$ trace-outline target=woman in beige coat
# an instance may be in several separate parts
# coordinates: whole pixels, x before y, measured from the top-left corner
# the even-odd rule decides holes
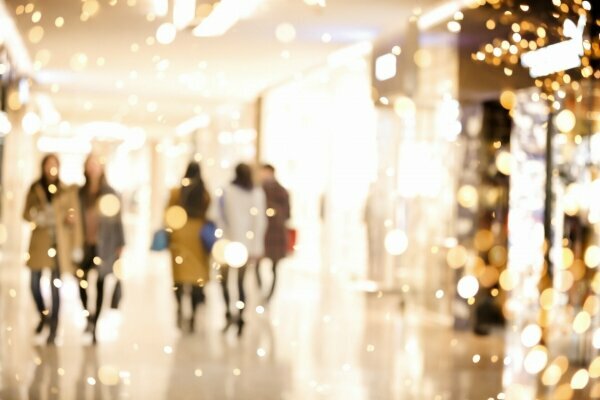
[[[209,278],[209,255],[202,245],[200,238],[200,232],[206,220],[206,214],[211,201],[202,179],[199,165],[193,162],[189,164],[180,187],[171,191],[166,217],[167,226],[173,230],[169,245],[172,258],[172,267],[175,293],[178,306],[177,314],[179,327],[182,328],[182,297],[185,286],[191,287],[192,314],[189,324],[189,331],[194,332],[195,311],[200,304],[204,303],[205,299],[203,288]],[[185,224],[178,229],[174,229],[173,223],[168,216],[173,209],[181,206],[187,218]]]
[[[46,322],[50,324],[50,333],[47,340],[49,344],[53,344],[56,337],[60,302],[59,289],[61,285],[60,279],[61,273],[73,273],[76,268],[75,263],[81,257],[82,239],[80,214],[76,190],[61,183],[59,179],[59,162],[56,155],[51,154],[44,157],[41,165],[42,171],[40,179],[32,184],[27,195],[23,218],[31,223],[32,231],[29,249],[29,257],[27,264],[31,271],[31,291],[41,319],[35,331],[40,334]],[[44,303],[40,287],[42,272],[46,267],[52,270],[51,278],[52,308],[50,313]]]

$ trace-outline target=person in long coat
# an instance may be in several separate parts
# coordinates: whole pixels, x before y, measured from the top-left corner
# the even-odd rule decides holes
[[[60,303],[60,295],[59,290],[61,273],[74,273],[76,269],[76,263],[81,259],[82,249],[81,221],[76,189],[60,182],[59,177],[60,164],[57,155],[49,154],[44,157],[41,164],[41,178],[32,184],[26,197],[23,218],[30,223],[32,229],[27,264],[31,271],[31,290],[40,319],[36,329],[36,333],[41,333],[45,325],[49,323],[50,331],[47,340],[48,344],[54,344],[57,334]],[[40,287],[42,271],[47,268],[51,270],[51,286],[52,308],[48,310],[44,302]]]
[[[275,176],[275,169],[272,165],[266,164],[261,167],[261,178],[263,187],[266,197],[266,214],[268,218],[268,223],[266,233],[264,239],[264,258],[269,258],[272,262],[272,283],[266,298],[267,303],[272,297],[276,286],[277,268],[280,261],[287,256],[288,250],[288,233],[286,224],[291,215],[289,193],[278,181]],[[260,270],[257,265],[256,269],[258,286],[262,289],[262,282]]]
[[[77,272],[80,285],[80,295],[84,309],[88,312],[88,326],[86,330],[92,332],[93,342],[96,343],[96,327],[101,311],[104,298],[104,286],[106,277],[114,272],[114,265],[120,257],[125,243],[124,231],[121,212],[121,202],[117,193],[108,183],[106,179],[103,165],[97,156],[92,154],[86,158],[84,166],[85,183],[79,190],[79,195],[84,243],[83,259]],[[88,275],[93,268],[97,271],[96,290],[96,306],[94,315],[89,314],[87,301]],[[119,276],[112,294],[111,308],[117,309],[122,295],[122,286]]]
[[[172,270],[175,294],[177,302],[177,320],[179,328],[183,329],[182,303],[183,293],[186,286],[191,288],[192,315],[189,321],[189,330],[193,333],[195,325],[195,316],[198,306],[205,302],[204,285],[209,281],[209,254],[202,244],[200,238],[200,232],[207,220],[206,215],[211,201],[210,196],[204,185],[199,164],[194,161],[188,165],[180,186],[171,190],[165,217],[167,227],[172,229],[169,246],[172,262]],[[184,225],[180,227],[173,227],[168,214],[178,207],[182,208],[185,212],[186,220]]]
[[[242,332],[244,321],[242,317],[246,300],[244,285],[244,277],[248,265],[256,264],[264,254],[264,239],[266,227],[266,205],[265,194],[260,186],[255,186],[251,167],[244,162],[235,167],[235,178],[229,185],[224,188],[223,195],[220,200],[221,210],[221,218],[220,225],[223,231],[223,237],[229,241],[241,243],[246,249],[248,253],[247,264],[237,268],[237,280],[239,301],[238,330],[238,335]],[[221,269],[223,294],[226,307],[226,317],[227,323],[226,330],[233,322],[232,315],[230,309],[230,297],[228,286],[229,265],[222,265]]]

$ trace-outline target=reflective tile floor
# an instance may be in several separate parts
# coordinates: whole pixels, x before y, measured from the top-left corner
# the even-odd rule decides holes
[[[92,347],[90,337],[83,333],[85,323],[74,280],[66,278],[63,283],[60,338],[57,347],[46,347],[43,336],[32,335],[36,320],[27,286],[29,274],[25,268],[5,268],[1,275],[0,399],[292,399],[296,400],[321,399],[396,399],[465,400],[496,399],[501,387],[503,341],[501,334],[482,338],[467,332],[456,332],[413,308],[409,301],[403,311],[396,296],[365,295],[333,279],[309,274],[291,263],[282,264],[279,289],[271,304],[262,314],[254,276],[247,273],[249,297],[245,330],[239,338],[235,329],[222,332],[225,320],[219,285],[211,284],[207,287],[207,304],[198,312],[196,333],[180,333],[175,327],[175,305],[170,286],[169,265],[165,254],[157,254],[143,261],[145,266],[129,270],[124,279],[124,297],[119,311],[105,311],[99,323],[98,344]],[[138,258],[129,263],[143,262]]]

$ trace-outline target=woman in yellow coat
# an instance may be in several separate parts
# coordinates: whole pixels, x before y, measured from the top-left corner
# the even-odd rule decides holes
[[[28,266],[31,270],[31,291],[41,319],[35,331],[40,334],[46,322],[50,324],[49,344],[53,344],[57,333],[60,302],[59,290],[61,273],[74,273],[77,264],[82,254],[82,236],[80,215],[76,189],[66,186],[59,181],[59,161],[56,155],[49,154],[42,161],[42,166],[41,178],[32,184],[27,195],[23,216],[25,220],[31,223],[32,233],[30,240]],[[46,267],[52,271],[51,280],[52,308],[50,312],[46,307],[41,292],[40,284],[42,272]]]
[[[166,216],[166,223],[168,228],[172,229],[169,246],[172,259],[172,268],[176,299],[178,304],[177,314],[179,327],[182,328],[182,300],[184,287],[191,287],[192,314],[189,324],[189,330],[194,332],[195,311],[200,304],[204,303],[205,299],[203,288],[209,278],[209,255],[202,245],[200,238],[200,232],[206,220],[206,215],[210,202],[210,197],[202,179],[199,163],[192,162],[188,166],[180,187],[171,190]],[[183,214],[177,211],[183,209],[185,212],[186,220],[184,225],[180,227],[182,221],[172,217]]]

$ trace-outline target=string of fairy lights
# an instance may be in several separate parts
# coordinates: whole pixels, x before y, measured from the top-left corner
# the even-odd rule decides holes
[[[530,5],[514,0],[486,0],[479,3],[480,7],[490,7],[496,11],[498,16],[487,20],[484,25],[489,31],[498,32],[498,36],[489,42],[482,44],[478,51],[472,54],[473,60],[490,65],[503,68],[505,75],[512,76],[514,72],[519,66],[521,55],[560,41],[564,36],[564,22],[568,20],[577,22],[578,18],[583,16],[587,22],[584,33],[583,46],[584,50],[580,67],[567,71],[561,71],[535,80],[535,85],[549,95],[548,100],[553,101],[553,94],[566,85],[572,85],[581,79],[593,78],[600,79],[600,36],[598,32],[600,25],[600,19],[592,13],[592,5],[590,1],[584,0],[572,0],[568,1],[554,0],[546,7],[535,1]]]

